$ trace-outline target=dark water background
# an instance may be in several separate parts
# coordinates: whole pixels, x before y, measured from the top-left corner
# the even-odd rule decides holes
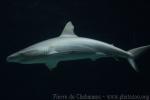
[[[81,36],[95,39],[109,43],[126,50],[137,47],[150,44],[150,19],[149,12],[150,4],[143,0],[123,0],[96,0],[61,0],[63,1],[55,0],[9,0],[5,8],[7,7],[6,11],[8,12],[8,16],[2,19],[2,32],[0,37],[1,45],[1,63],[0,67],[1,89],[0,88],[1,95],[10,100],[18,98],[21,100],[25,99],[26,100],[32,99],[33,100],[50,100],[52,94],[56,93],[59,94],[75,94],[79,93],[88,94],[118,94],[142,94],[146,95],[150,94],[150,52],[145,53],[141,58],[136,61],[139,66],[140,72],[136,73],[131,67],[125,59],[122,59],[118,62],[111,58],[100,59],[94,62],[90,60],[80,60],[76,61],[60,62],[57,68],[52,71],[49,71],[48,68],[41,64],[29,65],[24,65],[11,63],[7,63],[5,60],[8,55],[28,46],[40,41],[54,37],[59,35],[67,21],[71,20],[75,27],[75,33],[79,36]]]

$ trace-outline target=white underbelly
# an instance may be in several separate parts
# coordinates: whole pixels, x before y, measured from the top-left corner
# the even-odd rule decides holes
[[[85,54],[87,53],[80,53],[78,54],[64,54],[52,56],[49,58],[52,60],[64,61],[75,60],[84,59],[88,59],[98,56],[96,54],[90,53]]]

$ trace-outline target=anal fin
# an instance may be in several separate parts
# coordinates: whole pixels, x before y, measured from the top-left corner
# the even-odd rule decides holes
[[[117,61],[119,61],[119,59],[115,57],[112,57]]]
[[[101,52],[96,52],[96,55],[92,57],[91,58],[92,61],[95,61],[100,58],[109,57],[107,55]]]

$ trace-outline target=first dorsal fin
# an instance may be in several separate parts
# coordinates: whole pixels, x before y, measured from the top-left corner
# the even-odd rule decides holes
[[[69,21],[65,26],[60,36],[61,37],[77,37],[77,36],[74,32],[74,27],[71,21]]]

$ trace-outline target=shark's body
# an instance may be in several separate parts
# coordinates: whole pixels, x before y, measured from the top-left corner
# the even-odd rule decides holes
[[[115,58],[118,57],[122,57],[128,59],[128,60],[132,66],[136,71],[138,70],[134,62],[134,58],[138,55],[145,50],[150,47],[150,46],[145,46],[130,50],[131,51],[125,51],[110,44],[106,43],[96,40],[82,37],[78,37],[78,36],[74,34],[74,27],[71,22],[68,22],[65,27],[61,35],[58,37],[46,40],[42,42],[35,44],[24,49],[7,57],[7,61],[11,62],[15,62],[24,64],[43,63],[47,65],[49,69],[51,69],[55,68],[58,62],[63,61],[71,60],[82,59],[90,58],[94,60],[99,58],[106,57],[111,57]]]

